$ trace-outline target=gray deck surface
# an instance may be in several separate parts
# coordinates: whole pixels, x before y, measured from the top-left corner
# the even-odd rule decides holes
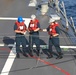
[[[9,75],[72,75],[76,75],[76,60],[73,55],[73,54],[75,55],[76,54],[75,51],[76,49],[72,49],[68,48],[68,53],[67,51],[63,51],[64,55],[63,54],[63,59],[58,59],[60,60],[54,59],[57,57],[53,56],[55,57],[51,59],[46,59],[47,55],[46,56],[43,52],[43,54],[40,54],[40,60],[38,61],[37,57],[35,53],[34,54],[37,58],[27,57],[29,58],[24,57],[21,53],[21,57],[20,59],[16,59],[16,57],[12,65],[10,70]],[[44,16],[43,16],[39,13],[41,12],[35,9],[37,8],[33,7],[29,7],[28,5],[30,1],[31,0],[0,0],[0,17],[12,17],[16,18],[21,15],[24,18],[31,18],[29,17],[33,14],[36,14],[38,19],[39,19],[40,23],[42,29],[47,27],[49,25],[48,20],[49,22],[49,18],[48,15],[52,14],[56,14],[56,11],[51,8],[50,9],[46,15]],[[5,44],[5,46],[1,47],[0,48],[0,72],[2,72],[2,70],[5,64],[10,52],[13,49],[7,46],[10,44],[14,44],[15,40],[14,41],[15,37],[15,34],[13,28],[15,20],[0,20],[0,44]],[[72,46],[76,45],[76,39],[74,34],[70,26],[68,32],[65,27],[65,21],[62,25],[62,20],[65,18],[62,18],[61,21],[57,21],[60,23],[61,34],[60,35],[60,45],[63,46]],[[49,37],[47,31],[46,33],[42,32],[40,32],[40,35],[41,45],[46,44],[48,44],[48,39]],[[8,75],[8,74],[4,74],[9,72],[7,71],[6,71],[2,74],[4,75]],[[50,65],[50,66],[46,63],[51,63],[54,65]],[[62,68],[65,72],[66,70],[66,73],[60,71],[62,71]],[[28,36],[26,36],[26,37],[28,41]],[[8,59],[12,59],[11,57]],[[10,64],[9,62],[8,66]],[[68,73],[70,74],[65,74]],[[55,48],[54,49],[55,51]]]

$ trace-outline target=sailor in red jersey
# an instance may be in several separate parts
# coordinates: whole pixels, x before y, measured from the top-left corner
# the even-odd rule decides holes
[[[31,52],[33,49],[33,44],[37,45],[36,46],[37,54],[38,57],[39,55],[40,47],[39,36],[40,24],[38,18],[37,20],[35,15],[31,15],[31,19],[28,27],[29,35],[30,33],[29,40],[29,47]]]
[[[19,16],[17,21],[15,23],[14,27],[14,31],[16,34],[16,39],[15,37],[16,43],[16,54],[17,52],[16,57],[19,58],[20,58],[20,52],[21,52],[20,48],[20,44],[22,44],[22,51],[24,56],[28,57],[26,53],[26,39],[24,35],[26,33],[27,29],[25,23],[24,25],[24,21],[22,17],[20,16]]]
[[[48,31],[49,37],[50,35],[49,40],[49,48],[48,53],[49,51],[49,56],[46,58],[52,58],[53,57],[53,53],[52,46],[54,45],[58,54],[57,55],[58,60],[59,59],[63,58],[61,49],[59,43],[59,37],[60,31],[58,22],[54,22],[56,21],[54,19],[50,19],[50,25],[45,29],[43,29],[44,33],[46,31]]]

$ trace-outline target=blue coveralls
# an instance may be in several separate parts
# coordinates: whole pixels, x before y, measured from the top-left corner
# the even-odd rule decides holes
[[[49,47],[48,52],[52,54],[53,53],[52,46],[54,45],[58,54],[61,55],[62,52],[59,44],[59,36],[55,36],[57,37],[51,37],[53,38],[49,37]],[[55,28],[55,29],[58,34],[60,34],[60,30],[58,26]],[[47,31],[49,31],[49,27],[48,26]]]
[[[40,55],[38,54],[40,50],[40,44],[39,35],[39,31],[35,32],[29,33],[29,46],[31,53],[33,49],[33,46],[35,43],[36,47],[38,57]],[[38,22],[37,24],[38,28],[40,28],[40,24]]]
[[[16,33],[16,39],[15,37],[16,43],[16,53],[20,53],[21,52],[20,47],[21,43],[22,45],[22,52],[25,53],[26,53],[26,39],[24,35],[20,33]],[[17,30],[17,25],[14,25],[14,30]]]

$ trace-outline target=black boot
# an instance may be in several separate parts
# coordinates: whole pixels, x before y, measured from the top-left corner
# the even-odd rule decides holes
[[[64,54],[60,52],[57,53],[59,54],[56,59],[62,59],[64,57],[62,55]]]
[[[55,58],[57,59],[62,59],[64,57],[60,55]]]
[[[39,52],[35,53],[38,55],[36,56],[39,56]]]
[[[32,58],[33,56],[32,51],[34,51],[30,49],[29,52],[29,54]]]
[[[40,53],[39,49],[36,54],[37,54],[38,57],[39,55],[39,51]]]
[[[28,54],[32,57],[33,57],[33,54],[31,53]]]
[[[53,57],[54,56],[48,56],[47,59],[49,59]]]
[[[25,53],[23,53],[23,56],[27,57],[29,56]]]
[[[16,58],[20,58],[20,56],[18,52],[16,55]]]
[[[76,59],[76,55],[74,55],[75,60]]]
[[[51,54],[49,55],[48,55],[47,59],[53,58],[53,55]]]

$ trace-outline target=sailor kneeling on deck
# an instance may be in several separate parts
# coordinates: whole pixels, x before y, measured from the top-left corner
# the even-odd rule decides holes
[[[43,29],[44,32],[48,31],[49,36],[50,34],[49,41],[49,49],[48,50],[49,54],[47,58],[52,58],[53,57],[53,53],[52,46],[54,45],[58,54],[56,54],[57,58],[55,59],[59,59],[63,58],[62,54],[63,54],[60,47],[59,42],[59,32],[60,34],[59,25],[57,21],[56,23],[54,19],[50,19],[49,23],[51,24],[45,29]]]

